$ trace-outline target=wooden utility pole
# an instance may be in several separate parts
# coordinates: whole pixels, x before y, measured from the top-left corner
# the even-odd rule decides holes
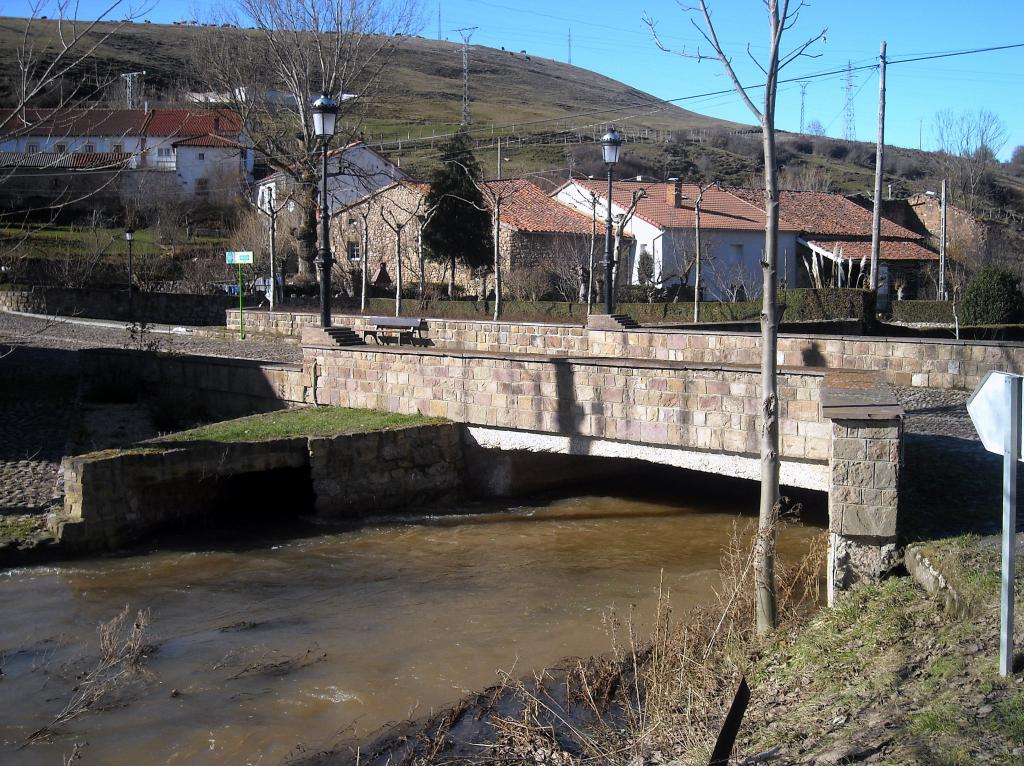
[[[946,248],[947,244],[947,181],[944,177],[941,186],[940,217],[940,245],[939,276],[938,299],[944,301],[947,297],[945,282]]]
[[[500,135],[497,139],[497,179],[500,180],[502,179],[502,165],[501,144],[501,140]]]
[[[885,96],[886,48],[886,42],[882,41],[880,48],[879,100],[874,199],[872,229],[871,260],[869,286],[870,290],[877,293],[880,243],[880,236],[884,150]]]

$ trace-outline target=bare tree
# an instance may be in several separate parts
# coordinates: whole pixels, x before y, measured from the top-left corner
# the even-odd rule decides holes
[[[387,200],[387,204],[382,204],[380,211],[381,220],[393,234],[395,238],[395,317],[400,316],[401,310],[403,279],[402,248],[402,235],[406,228],[414,222],[418,222],[423,215],[427,203],[426,196],[417,194],[413,198],[412,204],[406,205],[396,199]],[[422,226],[419,226],[417,238],[420,242]],[[421,297],[423,282],[421,261]]]
[[[640,201],[648,196],[645,189],[637,189],[632,192],[631,201],[623,213],[613,217],[613,234],[614,238],[613,253],[614,268],[613,277],[613,284],[617,284],[623,279],[620,273],[622,261],[623,242],[626,230],[635,214]],[[626,279],[629,280],[631,273],[627,272]],[[610,207],[612,203],[610,199],[608,203]]]
[[[255,149],[261,153],[271,167],[286,174],[300,188],[299,203],[304,213],[298,236],[305,250],[299,260],[300,278],[313,279],[316,250],[319,173],[311,107],[312,98],[320,92],[337,95],[340,106],[334,145],[343,147],[360,135],[363,118],[395,49],[405,35],[416,30],[420,17],[418,0],[235,0],[236,6],[223,16],[237,26],[255,26],[261,38],[240,41],[236,30],[214,26],[208,35],[200,37],[196,54],[197,68],[205,74],[208,86],[224,104],[242,116]],[[357,175],[362,171],[347,164],[344,152],[335,153],[338,175]],[[273,93],[284,94],[284,98],[270,97]]]
[[[779,410],[777,376],[778,309],[777,302],[777,283],[779,208],[775,127],[776,96],[780,70],[805,53],[815,42],[824,38],[826,30],[802,42],[787,52],[782,49],[783,33],[795,24],[804,3],[800,0],[791,9],[790,0],[763,0],[768,21],[769,43],[767,58],[764,63],[754,61],[765,76],[762,104],[758,106],[742,83],[720,41],[707,0],[699,0],[699,8],[682,7],[687,11],[698,10],[703,24],[691,20],[713,53],[676,51],[679,55],[697,60],[712,59],[720,62],[738,94],[761,126],[764,167],[765,213],[765,246],[762,264],[761,363],[761,437],[760,442],[761,482],[758,532],[754,563],[756,624],[758,633],[766,633],[777,625],[774,566],[775,530],[780,501],[779,486],[780,461],[779,452]],[[672,52],[658,38],[655,23],[649,16],[647,20],[659,49]]]
[[[944,110],[936,114],[934,128],[939,150],[936,160],[940,174],[949,180],[953,197],[972,215],[978,211],[980,194],[985,180],[996,164],[995,157],[1005,144],[1008,137],[1007,127],[997,115],[985,109],[974,111],[967,110],[959,112]]]

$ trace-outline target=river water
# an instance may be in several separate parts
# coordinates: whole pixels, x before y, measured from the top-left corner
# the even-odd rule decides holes
[[[519,676],[568,656],[602,653],[612,646],[601,619],[612,607],[622,616],[635,604],[638,615],[651,615],[662,576],[676,614],[713,596],[720,552],[738,518],[736,507],[757,507],[746,489],[741,499],[728,492],[694,501],[599,494],[540,498],[521,505],[467,504],[457,515],[290,535],[260,534],[244,541],[153,552],[0,573],[0,763],[57,765],[79,742],[83,764],[276,764],[303,751],[369,735],[387,722],[420,716],[494,682],[499,668]],[[97,664],[97,626],[127,607],[149,610],[147,674],[105,709],[88,712],[62,726],[50,741],[17,749],[27,736],[57,715],[73,693],[76,677]],[[801,554],[822,528],[810,523],[787,525],[779,538],[782,558]]]

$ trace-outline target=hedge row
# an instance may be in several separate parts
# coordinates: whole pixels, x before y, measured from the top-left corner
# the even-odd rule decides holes
[[[825,288],[780,290],[779,301],[784,307],[783,322],[825,321],[847,319],[867,321],[873,317],[874,305],[872,293],[863,290]],[[525,302],[504,301],[501,318],[508,321],[523,321],[585,323],[587,315],[584,304],[550,301]],[[477,320],[490,319],[493,315],[493,302],[432,300],[422,301],[412,298],[403,300],[403,315]],[[692,302],[670,303],[618,303],[615,311],[625,314],[642,323],[690,323],[693,318]],[[732,302],[702,302],[700,321],[710,323],[757,320],[761,310],[761,301]],[[367,302],[367,315],[391,315],[394,311],[394,298],[369,298]],[[351,310],[352,306],[347,303],[343,308]]]
[[[892,320],[909,323],[925,323],[948,324],[954,323],[953,302],[949,301],[925,300],[914,300],[910,301],[897,301],[892,304]]]

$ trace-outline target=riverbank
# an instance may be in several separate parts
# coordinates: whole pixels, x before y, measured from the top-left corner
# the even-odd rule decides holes
[[[401,727],[369,745],[345,746],[300,761],[304,766],[399,761],[419,764],[528,762],[566,766],[594,762],[632,766],[706,764],[740,678],[748,681],[752,696],[732,755],[739,764],[925,764],[1024,763],[1024,675],[998,677],[998,537],[963,536],[925,545],[922,554],[958,595],[956,609],[948,609],[949,599],[929,594],[909,576],[856,586],[831,609],[809,612],[793,586],[807,586],[806,570],[816,567],[814,552],[796,570],[782,573],[784,625],[780,631],[764,641],[750,634],[750,602],[738,577],[745,569],[734,548],[726,554],[724,585],[718,606],[672,615],[661,601],[652,640],[640,642],[628,629],[608,656],[567,662],[525,684],[510,678],[420,723]],[[1024,604],[1020,594],[1024,570],[1018,569],[1018,611]],[[1016,631],[1020,655],[1022,631]]]

